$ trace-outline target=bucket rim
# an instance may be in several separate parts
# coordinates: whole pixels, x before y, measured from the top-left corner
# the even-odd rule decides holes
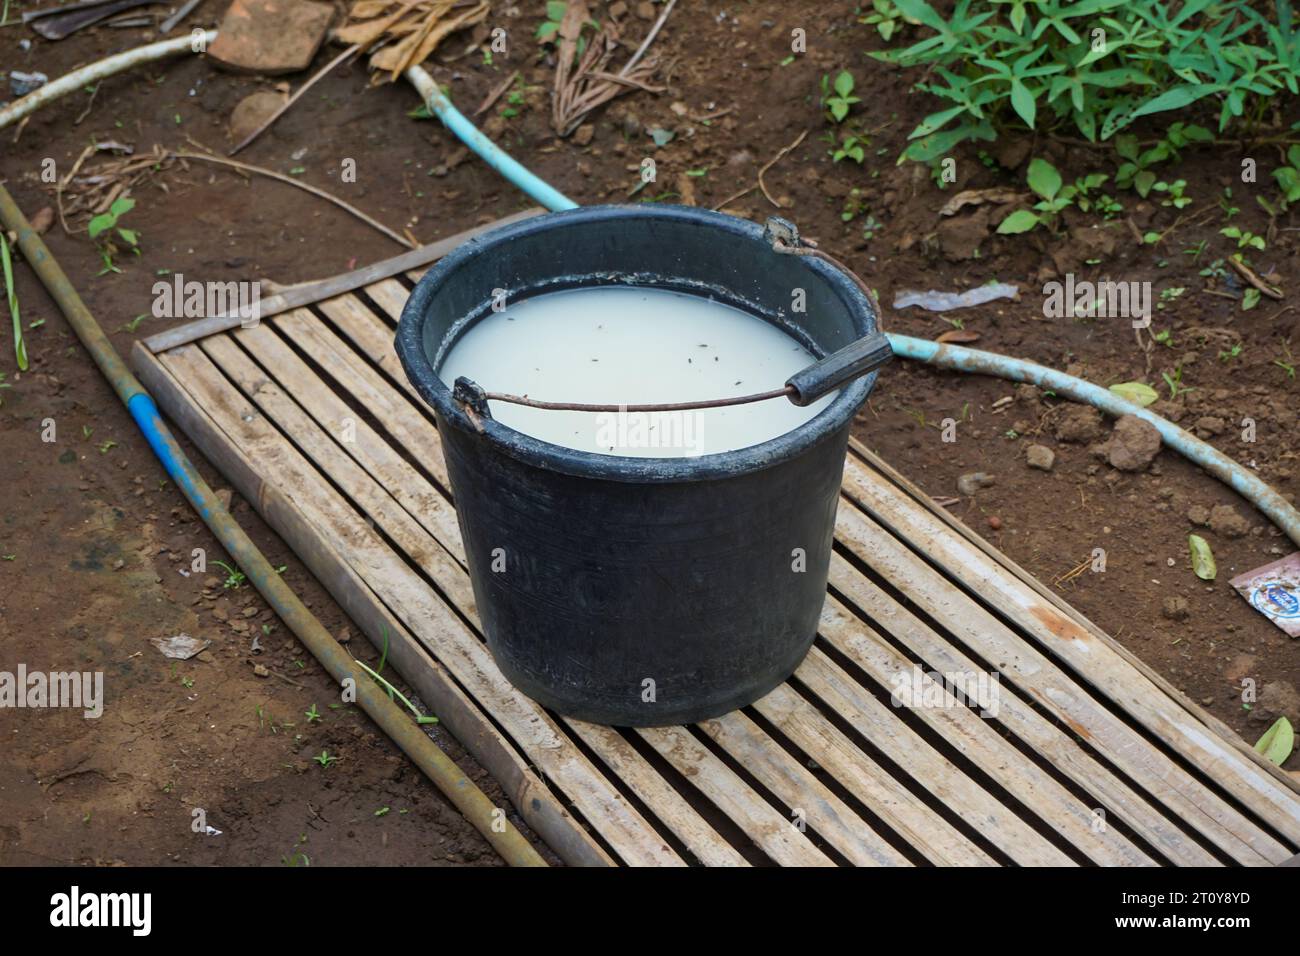
[[[734,450],[690,457],[631,457],[589,452],[558,445],[519,431],[493,417],[481,419],[477,428],[443,381],[424,347],[424,329],[433,299],[442,285],[475,256],[489,254],[494,247],[536,234],[615,219],[705,224],[731,234],[737,239],[764,242],[764,227],[745,219],[695,207],[660,204],[604,204],[548,213],[502,226],[468,240],[433,265],[417,283],[401,312],[393,345],[410,383],[441,419],[469,435],[487,439],[502,452],[522,462],[577,477],[633,482],[685,482],[724,478],[768,468],[795,457],[846,428],[869,395],[879,374],[875,371],[842,387],[825,409],[795,428],[762,443]],[[857,338],[878,329],[876,306],[844,271],[817,257],[799,257],[798,264],[832,286],[847,309]]]

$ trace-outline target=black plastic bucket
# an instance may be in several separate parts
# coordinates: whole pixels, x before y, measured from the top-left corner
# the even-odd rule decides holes
[[[694,722],[749,704],[790,676],[811,646],[825,595],[835,515],[850,424],[874,384],[875,372],[844,384],[827,408],[795,430],[753,447],[691,458],[639,458],[585,453],[539,440],[465,408],[436,372],[456,340],[491,309],[495,290],[508,290],[508,302],[563,289],[615,284],[649,286],[711,297],[774,323],[821,357],[877,330],[876,307],[848,275],[823,260],[775,253],[762,227],[744,220],[684,206],[589,206],[526,220],[470,240],[426,273],[408,300],[398,327],[396,349],[410,381],[435,410],[480,616],[496,663],[516,687],[559,713],[607,725],[654,726]],[[798,288],[804,291],[806,312],[790,312]]]

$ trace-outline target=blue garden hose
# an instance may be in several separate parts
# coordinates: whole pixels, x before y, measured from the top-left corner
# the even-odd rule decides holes
[[[1095,407],[1111,416],[1133,415],[1155,426],[1165,444],[1224,482],[1261,511],[1300,547],[1300,513],[1282,495],[1235,461],[1168,420],[1123,399],[1108,389],[1035,363],[995,353],[936,342],[890,332],[888,338],[896,356],[961,373],[989,375],[1049,389],[1058,396]],[[574,209],[577,205],[504,152],[458,111],[425,70],[417,64],[404,73],[430,109],[458,139],[520,190],[551,211]]]

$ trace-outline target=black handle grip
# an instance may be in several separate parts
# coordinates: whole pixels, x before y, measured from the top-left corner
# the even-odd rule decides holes
[[[795,389],[789,400],[797,406],[806,406],[849,381],[867,374],[881,367],[891,359],[893,354],[886,334],[878,331],[857,340],[800,371],[787,380],[786,385]]]

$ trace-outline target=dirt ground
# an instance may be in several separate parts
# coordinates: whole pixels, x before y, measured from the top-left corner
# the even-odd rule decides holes
[[[1297,277],[1293,216],[1270,220],[1250,191],[1271,195],[1271,176],[1250,187],[1237,181],[1244,155],[1271,169],[1279,147],[1189,149],[1176,169],[1194,203],[1181,211],[1122,192],[1125,214],[1098,230],[1096,217],[1068,217],[1059,236],[996,237],[984,208],[945,218],[938,211],[958,190],[1022,185],[1029,156],[1048,157],[1071,178],[1114,166],[1112,154],[1049,138],[1000,142],[992,156],[957,150],[957,182],[941,190],[923,165],[894,163],[911,129],[935,105],[910,89],[918,77],[867,58],[882,43],[846,3],[705,1],[678,5],[655,43],[664,93],[636,92],[598,110],[572,138],[558,140],[549,122],[552,67],[533,38],[544,4],[495,5],[488,23],[509,30],[508,51],[485,57],[467,32],[451,37],[428,65],[466,113],[518,69],[523,83],[478,119],[490,135],[545,179],[581,203],[649,200],[713,205],[756,183],[759,172],[804,130],[807,137],[762,176],[773,200],[754,189],[725,207],[749,218],[785,215],[878,289],[889,329],[928,338],[959,330],[985,349],[1027,358],[1105,384],[1143,379],[1162,392],[1155,410],[1195,431],[1293,500],[1297,491],[1297,383],[1289,372],[1300,312],[1273,299],[1242,312],[1238,277],[1199,273],[1231,252],[1220,196],[1231,185],[1237,224],[1269,239],[1251,261],[1288,291]],[[107,712],[91,726],[69,711],[5,711],[0,717],[0,863],[500,864],[486,843],[359,711],[327,708],[337,689],[250,587],[223,588],[224,571],[185,575],[193,547],[222,557],[28,268],[17,269],[32,369],[16,373],[7,332],[1,335],[0,448],[0,668],[105,670]],[[1035,390],[898,361],[884,371],[856,434],[1029,570],[1252,743],[1278,713],[1300,721],[1295,645],[1232,591],[1227,580],[1295,549],[1267,520],[1215,479],[1166,450],[1144,471],[1112,469],[1102,446],[1113,427]],[[141,255],[119,254],[108,275],[82,221],[51,227],[45,239],[119,350],[167,325],[149,315],[159,269],[211,280],[269,279],[284,284],[330,276],[401,251],[395,243],[346,213],[279,182],[195,163],[168,166],[131,190]],[[408,117],[418,98],[404,83],[372,88],[362,63],[337,67],[239,158],[327,190],[425,243],[530,205],[435,122]],[[0,133],[0,177],[29,216],[56,201],[40,170],[52,158],[62,176],[92,141],[226,153],[232,112],[245,96],[308,76],[268,79],[226,72],[189,55],[101,82]],[[1151,330],[1170,334],[1141,348],[1127,319],[1045,319],[1041,286],[1068,272],[1095,279],[1152,281],[1161,304]],[[40,71],[52,76],[153,38],[152,30],[93,28],[54,44],[16,25],[0,29],[0,71]],[[869,142],[864,163],[831,161],[818,84],[849,68],[863,100],[849,119]],[[300,563],[236,495],[233,512],[333,633],[349,636],[349,621]],[[902,289],[961,291],[994,279],[1020,285],[1021,298],[944,314],[889,307]],[[169,662],[148,641],[182,632],[214,642],[201,658]],[[1211,542],[1220,572],[1212,584],[1192,575],[1186,537],[1194,530]],[[629,43],[639,43],[658,7],[616,3]],[[497,801],[496,785],[444,731],[434,738]],[[957,478],[978,471],[994,478],[972,496],[959,493]],[[196,838],[190,828],[196,806],[222,835]],[[657,181],[634,195],[644,157],[655,159]],[[1049,471],[1027,465],[1031,444],[1055,453]],[[1263,692],[1254,707],[1243,707],[1240,680],[1250,677]],[[1107,570],[1068,575],[1102,547]],[[214,24],[224,4],[208,3],[187,24]],[[1161,376],[1180,368],[1185,391],[1172,400]],[[791,57],[791,29],[807,30],[808,52]],[[1256,442],[1240,442],[1242,418],[1256,421]],[[368,661],[377,656],[358,633],[350,646]],[[340,181],[343,160],[356,160],[356,182]],[[189,448],[214,488],[225,481]],[[45,419],[56,421],[57,442],[41,441]],[[957,421],[956,442],[943,441],[943,419]],[[339,759],[327,768],[312,759],[324,750]],[[1164,237],[1152,245],[1134,239],[1152,229]],[[38,4],[12,2],[10,17]]]

